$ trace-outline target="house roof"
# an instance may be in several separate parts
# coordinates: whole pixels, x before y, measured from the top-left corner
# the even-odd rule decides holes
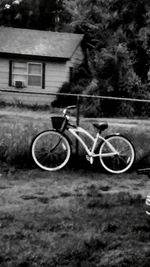
[[[26,29],[15,28],[9,27],[0,27],[0,54],[10,54],[19,55],[47,57],[55,58],[70,59],[73,54],[80,43],[84,35],[79,34],[67,33],[57,32],[45,31]]]

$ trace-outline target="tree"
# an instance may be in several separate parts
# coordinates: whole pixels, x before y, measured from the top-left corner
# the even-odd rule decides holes
[[[147,74],[149,69],[150,59],[150,11],[149,13],[150,4],[149,0],[124,0],[123,2],[119,0],[91,0],[93,1],[85,0],[64,0],[66,10],[70,15],[70,28],[72,31],[85,34],[83,46],[86,62],[86,68],[90,73],[91,80],[83,93],[102,95],[106,95],[126,97],[143,97],[143,91],[146,98],[148,94]],[[132,106],[128,104],[129,110],[133,112]],[[120,109],[119,104],[118,107]]]
[[[44,30],[56,30],[60,28],[62,14],[63,12],[63,7],[62,0],[16,0],[12,1],[12,0],[7,1],[5,0],[0,2],[0,24],[2,25],[16,27],[26,28],[30,28]]]
[[[81,1],[65,0],[66,9],[71,15],[71,23],[72,27],[75,32],[77,31],[85,34],[85,50],[89,49],[88,50],[88,60],[93,62],[93,58],[98,58],[101,51],[105,48],[114,57],[119,45],[124,43],[128,50],[129,56],[132,63],[133,69],[143,82],[147,82],[147,73],[149,68],[150,52],[149,48],[150,46],[150,11],[149,13],[150,2],[146,0],[133,1],[129,0],[122,1],[118,0],[107,0],[109,1],[99,0],[100,1],[95,0],[91,1],[87,0]],[[90,64],[90,66],[94,64]]]

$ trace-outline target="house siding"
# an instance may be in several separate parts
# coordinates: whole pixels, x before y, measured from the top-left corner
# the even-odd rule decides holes
[[[8,86],[10,85],[10,59],[11,61],[15,61],[18,59],[12,58],[6,58],[0,57],[0,89],[3,90],[0,94],[0,98],[9,101],[18,99],[28,103],[30,102],[34,102],[39,103],[43,101],[44,102],[45,101],[49,103],[53,101],[55,99],[55,95],[45,96],[44,97],[44,93],[50,93],[54,94],[58,92],[64,82],[68,82],[70,78],[70,68],[78,65],[82,62],[83,58],[83,54],[80,46],[79,46],[72,56],[73,57],[69,60],[65,62],[54,62],[56,61],[48,62],[49,61],[42,62],[34,60],[28,60],[24,58],[22,61],[44,63],[44,68],[45,72],[43,76],[45,79],[41,86],[45,88],[33,87],[34,88],[29,87],[18,89],[12,86]],[[25,93],[26,91],[30,92],[43,93],[43,95],[30,95],[29,93]],[[15,93],[11,92],[11,90],[17,90],[20,92],[19,93]],[[10,89],[10,93],[4,91]]]
[[[25,103],[31,104],[38,103],[44,104],[45,103],[49,104],[50,103],[55,99],[55,95],[44,96],[44,93],[50,93],[54,94],[58,92],[59,89],[65,81],[68,81],[69,75],[69,69],[66,62],[62,63],[62,62],[58,63],[52,62],[45,62],[45,89],[39,88],[31,88],[25,87],[27,88],[19,89],[14,88],[16,87],[9,86],[9,59],[1,58],[0,59],[0,89],[4,91],[2,91],[0,93],[0,98],[6,101],[7,102],[22,101]],[[27,93],[27,94],[24,92],[28,91],[43,93],[43,95],[31,95]],[[20,92],[18,93],[13,93],[11,90],[17,90]],[[9,90],[11,91],[9,92],[9,93],[4,90]],[[20,89],[22,93],[23,92],[21,95],[20,91]],[[16,59],[11,59],[14,60]]]
[[[71,60],[70,61],[71,66],[74,67],[78,66],[82,63],[83,59],[84,55],[83,57],[83,53],[81,47],[82,46],[78,46],[78,47],[72,56]]]
[[[68,64],[64,62],[65,63],[58,63],[52,62],[54,63],[46,63],[45,76],[45,89],[50,92],[53,93],[57,93],[59,88],[61,87],[64,82],[68,81],[69,77],[69,69]]]
[[[37,87],[36,89],[35,87],[31,89],[31,87],[26,87],[25,91],[27,89],[44,91],[42,90],[47,91],[54,93],[56,93],[61,85],[66,81],[68,81],[69,75],[69,69],[67,64],[65,63],[59,63],[51,62],[53,63],[46,62],[45,65],[45,89],[39,88]],[[0,89],[9,89],[14,87],[9,87],[9,60],[7,59],[0,58]]]

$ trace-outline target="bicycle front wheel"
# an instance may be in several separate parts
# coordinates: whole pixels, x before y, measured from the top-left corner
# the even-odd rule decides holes
[[[71,153],[71,148],[69,142],[66,137],[62,134],[58,132],[53,130],[48,130],[50,131],[45,131],[37,135],[33,141],[31,147],[31,151],[34,162],[42,169],[48,171],[56,171],[62,168],[66,165],[69,160]]]
[[[100,162],[104,168],[106,170],[111,173],[118,174],[126,172],[132,165],[134,161],[135,157],[135,152],[134,148],[132,144],[127,138],[120,135],[111,135],[113,136],[106,137],[106,142],[104,141],[100,147],[99,154],[99,156]],[[113,155],[112,152],[112,147],[114,148],[117,153]]]

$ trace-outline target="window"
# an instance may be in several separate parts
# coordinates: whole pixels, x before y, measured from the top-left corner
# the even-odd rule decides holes
[[[31,86],[40,86],[41,88],[42,84],[42,65],[37,63],[38,64],[32,63],[28,63],[28,85]]]
[[[13,61],[12,64],[12,85],[15,86],[18,81],[22,83],[23,85],[23,87],[37,87],[44,88],[44,80],[43,82],[44,77],[43,73],[44,69],[44,64],[40,63],[29,62]]]

